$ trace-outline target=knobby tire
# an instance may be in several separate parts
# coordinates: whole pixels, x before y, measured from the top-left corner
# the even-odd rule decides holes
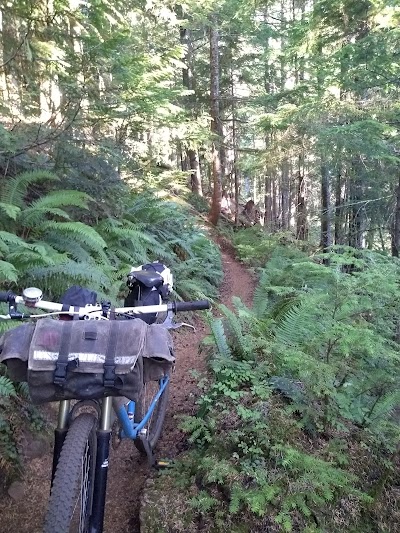
[[[60,455],[55,474],[44,527],[44,533],[86,533],[88,529],[93,495],[96,452],[96,431],[97,419],[93,414],[82,413],[74,419],[67,433]]]

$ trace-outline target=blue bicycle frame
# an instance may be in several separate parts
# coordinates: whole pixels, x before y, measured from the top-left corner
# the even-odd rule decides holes
[[[145,427],[151,417],[157,403],[161,396],[164,392],[170,379],[169,376],[166,376],[159,381],[160,388],[149,407],[147,412],[142,420],[138,423],[134,423],[135,408],[136,406],[134,401],[129,401],[128,406],[121,406],[116,413],[122,427],[121,438],[128,438],[134,440],[138,438],[141,434],[142,429]]]

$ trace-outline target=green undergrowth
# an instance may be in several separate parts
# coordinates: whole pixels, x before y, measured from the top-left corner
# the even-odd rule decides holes
[[[232,239],[236,252],[238,258],[250,268],[261,270],[273,254],[277,254],[278,249],[281,255],[286,255],[295,259],[304,255],[302,254],[311,255],[314,251],[315,247],[308,241],[300,241],[295,238],[292,232],[279,232],[271,234],[266,237],[266,234],[262,227],[257,225],[250,228],[243,229],[239,231],[231,233]]]
[[[9,177],[0,187],[0,280],[2,289],[12,289],[18,291],[27,286],[39,286],[48,296],[59,297],[71,283],[87,286],[114,301],[123,296],[127,274],[133,266],[157,260],[164,262],[171,268],[175,276],[177,296],[182,298],[215,297],[222,275],[220,254],[204,228],[188,210],[172,201],[159,198],[156,190],[132,190],[121,182],[114,186],[115,202],[108,205],[83,191],[61,189],[59,177],[50,172],[38,170],[33,172],[25,172],[13,178]]]
[[[132,267],[154,261],[161,261],[170,267],[174,276],[174,298],[186,300],[216,297],[222,277],[221,257],[217,247],[210,238],[207,231],[188,209],[166,197],[160,198],[157,190],[142,187],[134,191],[120,180],[108,185],[105,192],[102,184],[95,181],[83,190],[79,190],[79,183],[63,179],[77,189],[64,189],[58,176],[46,170],[22,172],[14,177],[9,176],[0,183],[0,290],[12,290],[18,294],[26,287],[35,286],[42,289],[45,299],[58,299],[70,285],[81,285],[96,291],[99,299],[105,298],[117,303],[127,294],[126,279]],[[29,425],[36,426],[35,414],[22,405],[25,400],[20,387],[9,380],[3,367],[0,376],[0,475],[8,479],[18,474],[21,462],[18,452],[19,426],[16,422],[22,410],[27,416],[21,418]],[[0,333],[18,324],[2,321],[0,325]],[[0,304],[0,314],[9,312],[6,304]]]
[[[37,407],[33,406],[30,400],[28,388],[26,383],[15,384],[10,381],[5,374],[5,367],[0,366],[0,494],[5,490],[10,483],[22,474],[24,465],[21,453],[23,439],[26,434],[40,436],[41,439],[50,439],[50,430],[47,419]]]
[[[204,343],[210,371],[200,382],[201,394],[196,415],[185,418],[182,424],[188,436],[189,449],[176,462],[175,468],[154,481],[152,492],[154,496],[166,484],[187,498],[179,503],[182,528],[170,523],[168,515],[160,517],[159,531],[186,531],[289,532],[396,532],[400,518],[399,487],[400,395],[398,389],[400,374],[399,328],[400,296],[398,285],[399,261],[373,252],[341,247],[323,255],[311,255],[276,235],[270,242],[259,245],[263,252],[249,259],[258,261],[260,277],[252,309],[247,309],[239,299],[234,300],[235,312],[220,305],[222,318],[209,318],[211,334]],[[174,494],[171,488],[168,492],[170,502]]]

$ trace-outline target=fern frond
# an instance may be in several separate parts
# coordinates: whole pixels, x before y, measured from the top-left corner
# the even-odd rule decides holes
[[[18,271],[13,264],[9,263],[10,262],[0,260],[0,283],[4,281],[6,281],[17,282],[18,278]]]
[[[3,241],[0,238],[0,256],[6,256],[9,254],[10,250],[9,246]]]
[[[209,318],[209,323],[213,338],[216,346],[217,352],[217,356],[224,358],[232,358],[232,354],[227,341],[223,324],[222,319],[218,318],[218,319]]]
[[[271,282],[271,276],[269,270],[263,270],[258,284],[254,292],[253,301],[253,308],[255,312],[258,316],[264,316],[266,313],[269,305],[268,296],[268,288]]]
[[[168,264],[171,264],[175,263],[176,259],[173,254],[167,249],[159,242],[156,250],[149,250],[149,254],[151,254],[152,260],[157,260],[162,261]]]
[[[52,267],[38,268],[34,268],[27,274],[27,278],[33,281],[41,283],[44,289],[49,288],[54,295],[61,295],[71,284],[78,284],[93,288],[94,290],[107,288],[111,281],[104,271],[106,269],[91,264],[76,262],[70,260]]]
[[[0,375],[0,400],[2,396],[3,397],[6,398],[11,397],[16,395],[16,391],[14,386],[11,380],[5,376]]]
[[[30,400],[30,396],[29,387],[27,382],[21,382],[16,385],[16,392],[23,398],[27,400]]]
[[[296,309],[301,305],[305,305],[305,300],[301,300],[297,295],[290,297],[284,297],[287,295],[282,295],[281,299],[274,305],[270,312],[270,316],[274,319],[277,324],[284,320],[287,315],[292,309]]]
[[[110,240],[123,241],[129,241],[132,246],[134,247],[136,243],[140,243],[140,246],[143,246],[143,243],[157,247],[158,245],[157,240],[148,233],[138,228],[132,223],[123,224],[115,222],[114,224],[105,224],[99,225],[98,229],[102,230],[106,233],[105,237]]]
[[[400,391],[396,390],[387,392],[379,402],[375,403],[373,409],[370,413],[368,422],[371,424],[377,423],[380,418],[386,417],[394,412],[399,407],[400,403]]]
[[[27,247],[27,243],[24,240],[13,233],[6,231],[4,231],[0,230],[0,240],[7,244],[11,245],[13,247]]]
[[[65,257],[65,252],[70,257],[76,261],[80,262],[84,262],[91,263],[93,260],[93,258],[89,251],[87,250],[79,243],[73,238],[69,236],[65,236],[61,239],[58,233],[49,232],[46,236],[46,240],[53,248],[59,252]]]
[[[58,208],[45,207],[41,208],[28,208],[23,210],[20,214],[18,218],[18,223],[23,227],[31,228],[35,228],[35,226],[39,225],[45,220],[49,218],[49,215],[57,217],[66,220],[70,220],[70,216],[63,210]]]
[[[57,190],[48,193],[30,204],[30,209],[46,209],[66,207],[72,206],[87,210],[89,201],[94,201],[93,198],[84,192],[75,190]]]
[[[287,346],[297,346],[302,339],[302,334],[309,324],[309,317],[304,312],[304,303],[300,301],[293,305],[289,305],[277,318],[277,325],[275,329],[275,336],[278,342],[285,344]]]
[[[224,305],[220,305],[219,307],[227,319],[226,324],[224,329],[227,333],[231,345],[236,350],[241,357],[247,358],[251,355],[252,351],[252,347],[251,336],[245,336],[242,327],[240,320],[231,310]]]
[[[81,222],[65,222],[47,221],[42,223],[38,229],[43,232],[50,231],[59,233],[61,239],[65,235],[72,235],[82,244],[95,251],[99,251],[107,247],[107,245],[103,238],[97,233],[95,229]]]
[[[60,179],[54,174],[44,170],[37,170],[35,171],[30,171],[22,173],[15,177],[8,177],[2,189],[0,196],[2,203],[10,204],[19,207],[24,207],[24,197],[26,194],[28,188],[31,184],[44,181],[55,181]]]
[[[131,267],[135,265],[138,265],[145,261],[145,257],[141,256],[140,256],[134,252],[133,253],[120,248],[118,248],[114,250],[113,251],[115,255],[116,259],[122,262]]]
[[[121,221],[105,221],[98,225],[97,229],[104,238],[109,248],[119,257],[121,250],[127,250],[131,257],[129,261],[130,265],[139,264],[154,259],[166,260],[171,259],[171,254],[165,250],[163,245],[147,230],[143,230],[139,224],[134,224],[124,219]]]
[[[207,299],[206,291],[204,285],[204,281],[198,280],[194,280],[186,279],[182,280],[179,276],[175,276],[176,282],[175,287],[175,291],[184,299]]]
[[[245,318],[247,321],[252,320],[250,321],[257,320],[257,318],[256,313],[243,302],[240,297],[234,296],[232,298],[232,303],[237,311],[239,316]]]
[[[43,266],[51,266],[56,264],[53,257],[47,253],[44,248],[42,252],[37,249],[23,249],[21,250],[10,253],[8,257],[18,272],[23,276],[25,272],[31,268]]]
[[[7,215],[7,217],[13,220],[16,220],[17,216],[20,211],[20,207],[19,207],[15,205],[2,202],[0,202],[0,210]]]

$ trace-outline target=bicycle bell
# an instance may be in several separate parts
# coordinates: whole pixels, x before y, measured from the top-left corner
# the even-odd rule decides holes
[[[32,305],[37,303],[41,300],[43,295],[42,291],[38,288],[32,287],[30,287],[23,290],[22,296],[26,305]]]

